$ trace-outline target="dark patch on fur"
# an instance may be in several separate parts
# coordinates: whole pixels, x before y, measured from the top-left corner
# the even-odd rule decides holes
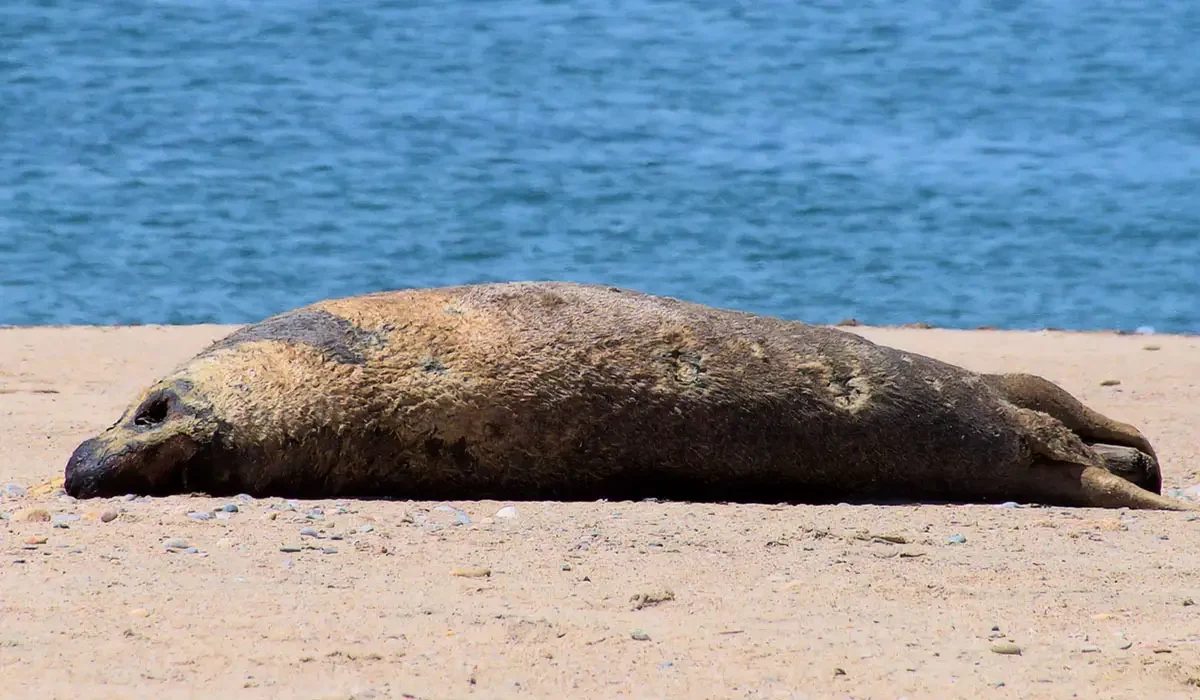
[[[427,372],[441,375],[446,373],[448,370],[445,364],[439,359],[432,357],[422,358],[422,369]]]
[[[703,388],[706,384],[702,357],[698,352],[676,348],[664,353],[663,357],[672,367],[670,375],[683,384],[692,384]]]
[[[210,346],[197,357],[203,357],[219,350],[231,348],[244,343],[271,340],[308,345],[320,351],[330,359],[341,364],[361,365],[366,363],[365,349],[383,345],[383,338],[378,334],[360,329],[347,320],[325,311],[310,309],[301,309],[269,318],[259,323],[241,329]]]

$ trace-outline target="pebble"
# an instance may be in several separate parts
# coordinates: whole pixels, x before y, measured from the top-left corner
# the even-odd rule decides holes
[[[189,512],[188,515],[189,518],[200,521],[207,521],[212,519],[212,514],[207,512]]]
[[[1100,386],[1108,387],[1111,386],[1117,386],[1121,384],[1121,381],[1116,379],[1108,379],[1100,381]]]
[[[366,524],[359,526],[356,530],[357,533],[362,534],[370,533],[374,530],[374,526],[370,524]]]
[[[296,553],[301,552],[303,548],[299,546],[290,545],[280,546],[279,551],[285,553]]]
[[[299,533],[301,537],[307,537],[318,538],[321,536],[316,529],[311,527],[306,527],[301,529]]]
[[[322,552],[325,554],[335,554],[338,552],[337,547],[330,546],[322,548]]]
[[[57,522],[53,524],[53,528],[58,529],[69,529],[69,525],[64,522]]]
[[[119,513],[114,510],[106,510],[100,514],[99,518],[101,522],[106,523],[111,522],[119,517]]]
[[[10,498],[21,498],[27,495],[27,489],[16,483],[10,483],[3,488],[3,495]]]
[[[477,578],[490,577],[492,571],[488,568],[479,568],[457,569],[451,572],[451,576],[471,578]]]
[[[44,536],[32,536],[25,539],[25,545],[35,545],[47,544],[48,538]]]
[[[512,519],[517,517],[517,509],[513,506],[505,506],[498,510],[494,515],[495,518],[506,519]]]
[[[235,497],[239,500],[248,503],[256,501],[254,497],[247,494],[239,494]]]
[[[1010,509],[1017,509],[1023,507],[1018,503],[1013,501],[1009,501],[1000,504],[996,507]]]
[[[1128,640],[1123,640],[1119,643],[1118,643],[1116,648],[1120,650],[1126,650],[1132,647],[1133,642]]]
[[[1101,651],[1099,647],[1095,645],[1085,645],[1080,648],[1081,653],[1097,653]]]
[[[72,504],[76,503],[76,498],[64,494],[59,496],[57,500],[62,503],[67,504]]]
[[[226,549],[231,548],[234,544],[234,540],[230,538],[226,537],[225,538],[221,538],[216,541],[217,548],[222,549]]]
[[[631,638],[635,640],[642,641],[650,641],[650,636],[644,631],[639,629],[631,631]]]
[[[73,513],[57,513],[52,516],[52,521],[57,524],[62,523],[66,523],[78,521],[82,518],[80,515]]]
[[[149,611],[143,608],[135,608],[129,611],[129,616],[137,618],[145,618],[149,616]]]
[[[182,550],[188,548],[189,546],[186,540],[181,538],[170,538],[163,543],[165,548],[169,550]]]
[[[966,537],[960,534],[956,534],[947,538],[947,544],[963,544],[967,541]]]
[[[994,653],[1004,655],[1021,655],[1022,651],[1021,647],[1011,642],[994,643],[991,647],[991,651]]]
[[[37,508],[26,508],[16,511],[12,516],[12,521],[17,522],[49,522],[51,519],[51,515],[48,510]]]
[[[230,503],[223,506],[218,510],[229,513],[235,513],[239,512],[239,507],[235,504]]]

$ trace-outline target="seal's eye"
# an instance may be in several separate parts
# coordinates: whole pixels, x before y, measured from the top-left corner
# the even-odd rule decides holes
[[[134,418],[134,424],[138,426],[153,426],[161,423],[166,419],[169,409],[169,396],[161,395],[147,400],[138,410]]]

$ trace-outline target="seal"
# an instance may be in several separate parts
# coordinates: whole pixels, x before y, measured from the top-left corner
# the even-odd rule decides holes
[[[816,503],[847,501],[1037,502],[1076,506],[1191,509],[1190,505],[1162,496],[1158,456],[1139,430],[1097,413],[1051,382],[1034,376],[980,374],[918,354],[878,345],[848,331],[702,305],[615,287],[559,282],[515,282],[384,292],[320,302],[249,325],[218,341],[143,391],[112,427],[79,445],[65,467],[65,489],[76,498],[137,494],[207,493],[306,498],[493,499],[628,499]]]

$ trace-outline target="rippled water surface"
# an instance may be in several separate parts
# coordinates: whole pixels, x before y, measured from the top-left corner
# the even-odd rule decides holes
[[[611,283],[718,305],[825,323],[849,317],[876,324],[922,321],[949,326],[1116,328],[1200,332],[1200,4],[1159,2],[821,3],[694,0],[690,2],[354,2],[202,0],[79,3],[7,0],[0,7],[0,324],[245,322],[322,298],[392,288],[509,279],[551,278]]]

